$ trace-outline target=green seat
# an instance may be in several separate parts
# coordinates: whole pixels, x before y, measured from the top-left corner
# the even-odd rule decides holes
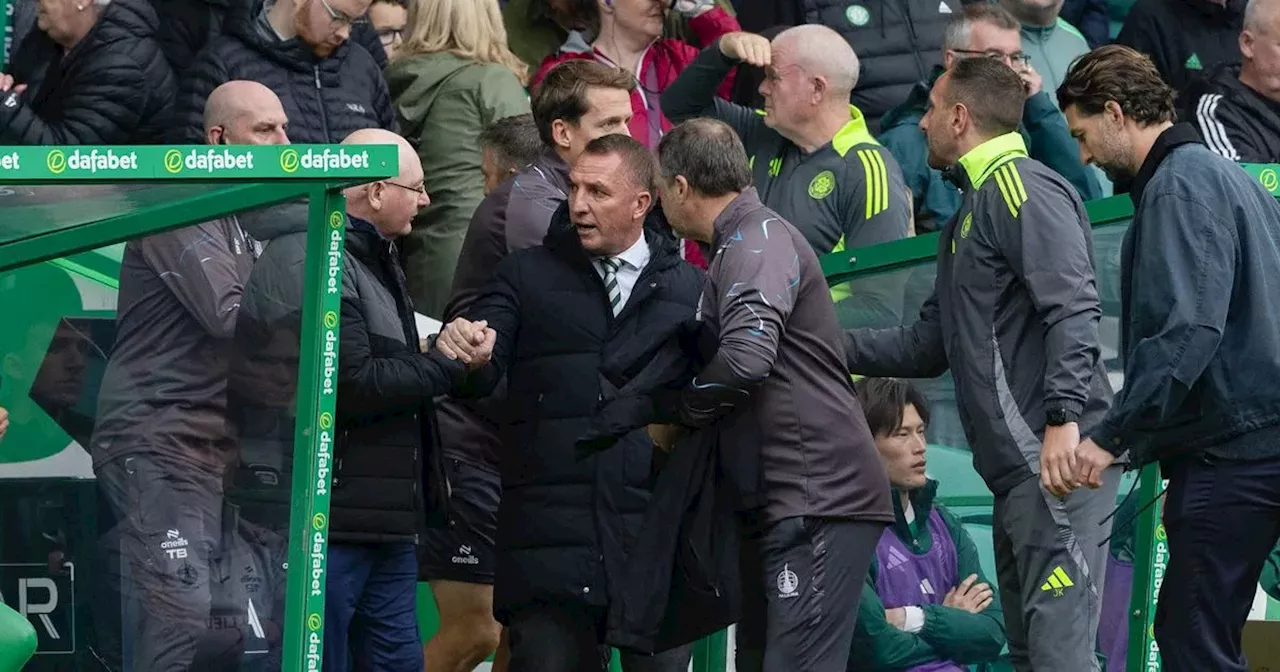
[[[991,493],[986,484],[973,468],[972,455],[969,451],[938,444],[930,444],[927,449],[927,472],[939,481],[938,497],[945,503],[950,499],[959,497],[991,499]]]
[[[20,672],[37,649],[37,634],[34,628],[26,618],[6,605],[0,603],[0,672]]]

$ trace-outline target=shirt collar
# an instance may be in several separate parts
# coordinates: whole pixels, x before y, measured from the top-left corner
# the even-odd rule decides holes
[[[1163,131],[1152,147],[1135,177],[1129,194],[1135,205],[1141,201],[1143,191],[1155,172],[1168,154],[1176,147],[1186,144],[1202,142],[1194,126],[1187,123],[1177,123]]]
[[[641,236],[631,247],[619,254],[612,257],[626,265],[638,270],[643,269],[650,259],[650,250],[647,242],[645,233],[643,231]],[[603,261],[603,257],[597,259]]]
[[[881,144],[870,134],[865,116],[857,106],[849,105],[850,119],[836,134],[832,140],[832,147],[843,157],[851,147],[861,144]]]
[[[1015,131],[988,140],[973,148],[959,159],[959,164],[964,170],[973,189],[978,189],[995,168],[1012,158],[1027,156],[1027,150],[1021,134]]]

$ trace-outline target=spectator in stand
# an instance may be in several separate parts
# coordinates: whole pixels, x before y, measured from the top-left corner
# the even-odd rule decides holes
[[[1064,0],[1060,12],[1060,17],[1070,25],[1076,27],[1085,39],[1091,49],[1099,47],[1111,42],[1109,5],[1107,0]]]
[[[1064,178],[1029,157],[1018,131],[1026,86],[1007,66],[987,58],[961,59],[934,84],[930,110],[921,123],[927,127],[931,165],[952,167],[965,192],[964,206],[942,231],[934,296],[927,300],[916,323],[887,329],[854,329],[846,332],[846,359],[853,374],[931,378],[950,368],[955,381],[960,413],[977,470],[995,496],[993,523],[998,579],[1013,668],[1043,672],[1098,672],[1094,654],[1105,573],[1106,544],[1120,476],[1118,468],[1099,475],[1101,490],[1074,491],[1075,445],[1103,416],[1113,396],[1101,358],[1098,329],[1101,312],[1096,288],[1091,231],[1082,201]]]
[[[1044,90],[1056,91],[1073,61],[1091,49],[1087,41],[1076,28],[1061,18],[1059,14],[1062,7],[1062,0],[1000,0],[1000,4],[1021,23],[1022,45],[1031,65],[1042,79]],[[1056,108],[1057,101],[1053,100]]]
[[[889,378],[864,378],[854,385],[891,485],[896,520],[881,536],[862,593],[848,672],[890,672],[909,668],[922,672],[965,672],[970,664],[996,663],[1006,642],[1002,610],[982,570],[976,545],[957,517],[935,501],[939,483],[926,475],[926,430],[930,412],[923,394],[908,380]]]
[[[110,602],[138,595],[137,621],[122,623],[122,635],[132,659],[112,662],[127,669],[186,669],[198,659],[201,641],[211,633],[211,593],[217,580],[210,571],[223,525],[223,475],[236,450],[236,440],[226,420],[228,373],[242,292],[259,249],[233,216],[128,241],[121,264],[116,343],[104,372],[95,429],[89,446],[99,487],[117,523],[111,530],[107,565],[123,573],[108,575]],[[209,98],[203,121],[207,144],[287,145],[285,113],[274,93],[257,83],[238,81],[221,85]],[[158,530],[170,530],[171,548],[183,548],[182,554],[166,553],[155,540]]]
[[[375,0],[370,6],[368,15],[371,26],[377,35],[384,50],[388,62],[395,58],[396,51],[403,40],[403,33],[408,23],[408,0]]]
[[[660,102],[663,92],[699,53],[697,49],[683,42],[662,38],[667,0],[597,0],[598,5],[584,5],[582,10],[589,13],[576,22],[599,26],[598,35],[587,50],[576,52],[563,50],[545,58],[533,80],[535,87],[550,69],[570,59],[594,59],[635,74],[637,85],[632,94],[633,115],[629,125],[631,136],[655,151],[664,132],[672,126],[663,114]],[[736,20],[709,0],[677,0],[673,7],[688,17],[701,42],[708,44],[725,34],[740,30]],[[726,99],[732,88],[731,76],[720,83],[718,93]]]
[[[542,147],[538,158],[488,194],[473,214],[453,280],[452,297],[445,311],[447,322],[465,313],[491,279],[495,269],[510,253],[538,245],[547,235],[553,216],[567,199],[569,190],[568,167],[594,138],[626,132],[631,113],[629,93],[636,83],[629,73],[589,60],[574,60],[550,71],[532,99],[533,116]],[[422,577],[431,582],[442,618],[440,635],[429,644],[431,659],[450,669],[470,669],[497,647],[499,627],[494,618],[494,578],[497,562],[495,542],[501,486],[498,459],[502,444],[498,435],[502,395],[492,400],[469,402],[451,399],[440,400],[437,414],[447,477],[454,485],[449,523],[430,526],[423,535]],[[457,554],[463,544],[469,548],[469,554]]]
[[[498,120],[485,129],[478,138],[482,154],[481,170],[484,176],[484,192],[486,196],[494,191],[501,183],[538,159],[544,149],[536,124],[531,114],[523,114]]]
[[[368,22],[362,17],[369,5],[369,0],[252,0],[252,7],[229,19],[228,32],[207,44],[181,80],[172,136],[175,142],[195,142],[198,136],[200,115],[209,93],[227,80],[254,80],[272,89],[282,102],[290,120],[289,137],[296,143],[337,143],[356,130],[370,128],[394,129],[395,122],[392,104],[380,68],[367,49],[348,40],[354,25]]]
[[[1127,451],[1135,469],[1159,462],[1161,476],[1168,479],[1163,516],[1170,553],[1154,621],[1163,670],[1245,672],[1248,668],[1241,647],[1242,632],[1265,564],[1280,535],[1280,369],[1280,299],[1273,286],[1280,273],[1280,204],[1257,180],[1202,145],[1193,126],[1175,123],[1174,93],[1147,57],[1125,46],[1107,46],[1076,62],[1058,94],[1073,133],[1080,141],[1082,158],[1133,179],[1134,220],[1125,236],[1121,262],[1123,387],[1111,409],[1076,450],[1075,481],[1095,489],[1116,459]]]
[[[198,54],[204,47],[230,30],[236,16],[252,10],[253,0],[153,0],[153,4],[164,28],[157,36],[164,53],[179,80],[183,80],[187,70],[196,60]],[[387,64],[387,58],[379,47],[381,42],[368,22],[352,25],[351,40],[367,49],[381,68]]]
[[[666,11],[670,6],[689,19],[689,25],[701,44],[712,44],[722,35],[740,30],[736,19],[710,0],[596,0],[581,5],[582,16],[575,22],[598,27],[597,37],[588,48],[579,50],[564,48],[544,60],[533,80],[536,85],[548,70],[558,64],[573,59],[594,59],[635,74],[637,85],[631,95],[633,114],[629,127],[631,136],[655,151],[662,136],[672,125],[663,113],[662,94],[698,54],[698,49],[682,41],[663,37]],[[707,261],[695,241],[683,241],[683,257],[703,269]],[[732,90],[732,74],[719,83],[717,94],[727,100]]]
[[[1032,156],[1068,179],[1084,200],[1099,198],[1101,192],[1092,170],[1080,163],[1077,146],[1052,98],[1051,92],[1042,88],[1042,80],[1023,51],[1019,23],[1009,12],[996,4],[976,3],[964,7],[948,24],[943,67],[936,68],[932,82],[916,85],[906,102],[890,111],[884,118],[880,142],[893,153],[902,167],[905,181],[914,196],[916,231],[933,231],[941,229],[962,204],[960,191],[945,179],[942,172],[929,166],[927,138],[919,123],[928,111],[930,89],[944,71],[959,60],[975,57],[989,57],[1002,61],[1020,75],[1027,94],[1020,130]]]
[[[1208,147],[1224,157],[1236,162],[1269,163],[1280,162],[1280,51],[1276,47],[1280,42],[1280,3],[1275,0],[1250,0],[1246,8],[1243,30],[1239,37],[1242,63],[1220,65],[1205,77],[1196,80],[1188,87],[1186,99],[1178,102],[1184,106],[1178,117],[1194,124]]]
[[[849,100],[861,110],[871,133],[879,133],[881,117],[905,98],[917,83],[929,80],[932,70],[942,64],[942,51],[945,26],[952,14],[961,10],[962,0],[741,0],[738,9],[746,30],[762,32],[769,28],[815,23],[824,25],[840,33],[854,50],[863,66],[863,73]]]
[[[588,13],[583,7],[597,0],[512,0],[503,6],[503,21],[507,29],[510,48],[525,63],[540,63],[570,41],[579,46],[589,49],[585,35],[594,35],[598,30],[598,26],[589,26],[579,23]]]
[[[405,240],[402,252],[410,290],[417,311],[436,319],[442,318],[468,223],[483,198],[482,153],[477,139],[483,129],[496,120],[529,112],[529,99],[524,87],[529,69],[510,52],[496,0],[433,0],[414,3],[410,12],[407,35],[386,75],[400,131],[417,147],[432,194],[432,203],[415,218],[413,233]]]
[[[38,31],[26,36],[0,79],[0,145],[148,144],[161,141],[177,93],[174,76],[155,38],[160,26],[154,10],[146,0],[42,0],[37,17]],[[196,114],[196,142],[200,142],[201,110]]]
[[[1239,37],[1242,30],[1246,0],[1138,0],[1131,9],[1116,40],[1117,44],[1128,46],[1150,57],[1163,78],[1179,94],[1185,92],[1193,80],[1221,65],[1239,63],[1241,56]]]
[[[824,26],[808,25],[788,29],[771,41],[750,33],[731,33],[702,51],[663,95],[663,110],[676,123],[700,116],[719,118],[737,131],[752,162],[754,183],[764,203],[798,228],[818,255],[907,237],[912,208],[898,163],[870,134],[862,111],[846,101],[859,79],[859,59],[840,35]],[[760,89],[767,102],[763,113],[717,99],[712,93],[738,63],[767,67],[769,75]]]
[[[542,246],[516,251],[500,262],[491,280],[461,317],[450,321],[436,342],[443,353],[469,362],[479,326],[487,325],[498,334],[486,380],[494,383],[504,373],[507,383],[501,460],[502,500],[498,517],[497,568],[493,612],[508,628],[512,671],[575,672],[606,669],[609,655],[603,641],[611,584],[620,577],[650,498],[655,445],[643,427],[630,431],[608,450],[581,457],[575,444],[597,414],[602,395],[616,390],[695,315],[703,273],[682,261],[671,229],[655,210],[655,165],[649,149],[621,133],[591,140],[572,162],[569,200],[556,210]],[[681,672],[689,668],[691,645],[648,656],[624,650],[621,663],[626,671]]]

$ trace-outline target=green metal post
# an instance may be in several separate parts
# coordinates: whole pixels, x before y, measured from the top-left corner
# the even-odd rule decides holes
[[[1155,502],[1135,522],[1137,532],[1134,551],[1134,577],[1130,601],[1129,636],[1126,666],[1127,672],[1159,672],[1162,668],[1158,645],[1155,641],[1153,627],[1156,606],[1169,558],[1169,548],[1162,520],[1162,502]],[[1147,465],[1141,474],[1137,495],[1141,504],[1152,502],[1167,484],[1160,477],[1158,464]]]
[[[334,436],[338,339],[345,226],[345,200],[339,191],[327,192],[318,188],[312,192],[309,208],[301,334],[288,561],[289,562],[282,671],[321,670],[322,659],[328,530]]]
[[[2,48],[0,51],[0,69],[3,69],[9,61],[13,44],[13,15],[16,9],[16,4],[17,0],[0,0],[0,33],[3,37]]]
[[[728,659],[731,653],[728,649],[728,630],[721,630],[697,642],[694,649],[693,664],[693,672],[725,672],[728,668]]]

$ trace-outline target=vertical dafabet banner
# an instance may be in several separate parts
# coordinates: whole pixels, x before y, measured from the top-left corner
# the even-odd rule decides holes
[[[289,562],[284,650],[283,658],[285,671],[321,670],[323,657],[324,607],[327,568],[328,530],[336,423],[337,377],[345,221],[345,202],[340,194],[316,194],[311,199],[307,240],[306,277],[302,314],[303,321],[295,445],[291,506]]]

